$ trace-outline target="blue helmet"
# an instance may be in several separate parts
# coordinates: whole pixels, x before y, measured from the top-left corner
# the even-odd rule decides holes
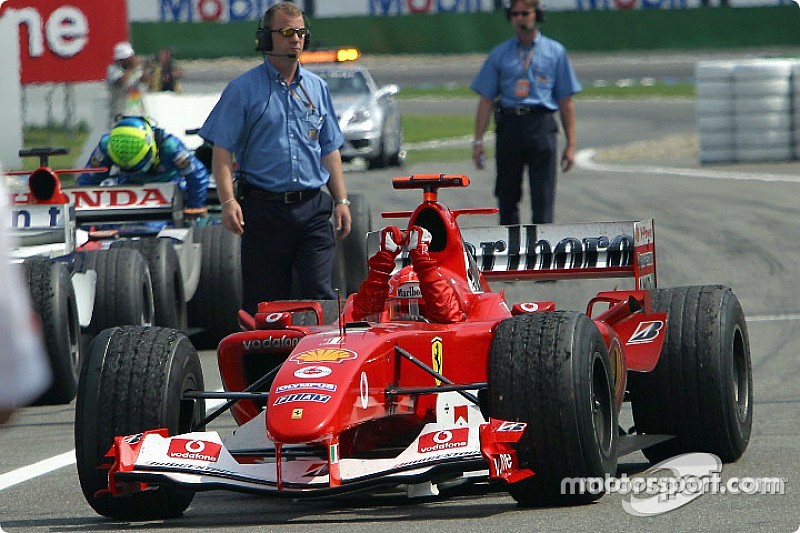
[[[145,172],[158,162],[158,149],[153,129],[149,122],[141,117],[124,117],[112,129],[109,136],[108,151],[112,161],[124,171],[135,173]]]

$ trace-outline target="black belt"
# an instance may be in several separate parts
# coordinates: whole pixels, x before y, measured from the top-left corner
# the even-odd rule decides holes
[[[542,114],[553,113],[554,111],[544,106],[540,106],[520,106],[500,108],[501,114],[508,115],[523,115]]]
[[[251,198],[274,202],[279,202],[289,204],[300,202],[310,199],[319,194],[321,189],[309,189],[297,191],[277,192],[269,191],[258,187],[248,182],[242,182],[240,185],[240,198]]]

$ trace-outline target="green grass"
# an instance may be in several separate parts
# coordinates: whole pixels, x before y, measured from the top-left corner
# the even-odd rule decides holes
[[[23,148],[48,147],[68,148],[70,152],[65,155],[58,155],[50,158],[49,164],[50,168],[59,169],[74,168],[85,163],[76,161],[89,134],[86,124],[80,124],[73,132],[62,127],[56,126],[50,128],[44,127],[26,127],[23,132]],[[39,158],[35,157],[23,158],[23,170],[33,170],[39,166]]]
[[[606,98],[624,99],[629,98],[694,98],[696,93],[695,85],[690,83],[678,83],[674,84],[656,83],[652,85],[637,84],[627,87],[621,87],[614,85],[603,87],[585,86],[582,92],[576,95],[576,99]],[[427,88],[403,88],[397,97],[401,99],[430,98],[468,98],[477,99],[476,94],[465,85],[444,85]]]
[[[401,116],[405,142],[412,143],[470,135],[474,130],[474,123],[475,119],[473,115],[412,115],[406,114]]]

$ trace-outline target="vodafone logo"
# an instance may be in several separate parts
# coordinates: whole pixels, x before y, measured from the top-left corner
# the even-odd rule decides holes
[[[184,459],[211,462],[217,462],[221,449],[221,445],[217,443],[199,440],[180,439],[176,439],[171,440],[167,455],[171,458]]]
[[[419,439],[418,448],[418,453],[428,453],[468,446],[469,428],[453,428],[455,429],[443,430],[421,435]]]

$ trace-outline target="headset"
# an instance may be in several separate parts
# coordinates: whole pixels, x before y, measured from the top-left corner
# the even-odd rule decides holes
[[[533,0],[536,22],[537,26],[545,21],[545,14],[543,9],[541,8],[539,0]],[[511,7],[517,0],[510,0],[509,5],[503,9],[505,9],[505,13],[507,20],[511,21]]]
[[[265,28],[263,24],[265,20],[271,22],[274,17],[274,13],[278,7],[288,2],[283,2],[271,6],[259,20],[259,24],[255,33],[256,51],[267,53],[271,52],[273,48],[271,32],[271,28]],[[311,38],[310,32],[305,35],[303,50],[308,50]],[[304,27],[308,28],[308,23],[303,12]]]

